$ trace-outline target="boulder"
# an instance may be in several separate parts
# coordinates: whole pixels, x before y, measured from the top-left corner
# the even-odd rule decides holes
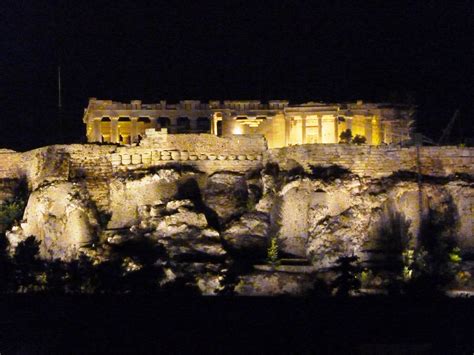
[[[247,252],[256,253],[260,255],[265,255],[268,244],[268,234],[270,226],[268,214],[256,211],[247,213],[240,217],[238,220],[234,221],[227,227],[223,233],[223,238],[230,248],[239,252]]]
[[[40,242],[40,257],[47,259],[58,258],[68,260],[78,255],[80,249],[95,242],[98,234],[99,226],[96,209],[90,204],[87,190],[79,184],[67,182],[56,182],[39,188],[31,193],[24,214],[24,220],[21,224],[21,230],[9,232],[9,242],[13,248],[19,241],[29,236],[35,236]]]
[[[205,205],[216,213],[220,223],[224,224],[234,217],[234,216],[242,214],[246,209],[248,196],[247,186],[245,177],[234,173],[216,173],[209,177],[203,193]]]

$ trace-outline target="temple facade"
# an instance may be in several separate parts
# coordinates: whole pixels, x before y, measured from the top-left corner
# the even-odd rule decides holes
[[[91,98],[84,114],[83,121],[86,126],[87,142],[106,142],[124,144],[136,143],[143,137],[146,129],[153,128],[159,129],[166,128],[169,133],[210,133],[220,136],[244,134],[263,134],[267,140],[269,149],[301,144],[322,143],[338,143],[342,132],[350,128],[353,136],[359,135],[366,138],[366,144],[376,145],[400,142],[410,138],[414,110],[412,106],[381,103],[366,103],[362,102],[334,104],[330,103],[312,102],[300,104],[292,104],[284,100],[273,100],[265,103],[255,100],[223,101],[210,101],[206,104],[196,100],[183,100],[176,104],[170,104],[165,101],[152,104],[144,104],[139,100],[133,100],[129,103],[124,103]]]

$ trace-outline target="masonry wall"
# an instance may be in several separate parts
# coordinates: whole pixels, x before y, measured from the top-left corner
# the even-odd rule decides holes
[[[418,172],[418,166],[422,174],[437,176],[446,176],[458,173],[474,176],[474,148],[462,148],[451,146],[435,147],[405,148],[385,146],[362,146],[339,144],[312,145],[308,144],[268,150],[265,156],[264,162],[278,162],[283,169],[290,169],[298,164],[308,169],[310,165],[339,165],[348,169],[357,175],[373,177],[381,177],[390,175],[399,170]]]
[[[226,137],[221,137],[211,134],[169,134],[160,132],[153,129],[146,130],[146,137],[140,143],[140,147],[151,148],[161,150],[170,150],[185,151],[195,155],[204,154],[225,154],[229,155],[250,154],[260,154],[267,149],[266,141],[263,135],[237,135]]]

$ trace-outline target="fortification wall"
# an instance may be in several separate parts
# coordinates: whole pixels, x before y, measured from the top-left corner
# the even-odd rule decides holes
[[[199,170],[210,174],[217,171],[228,170],[232,171],[243,172],[259,166],[267,149],[264,137],[260,135],[221,137],[209,134],[169,134],[152,130],[147,130],[147,135],[137,147],[118,147],[111,157],[111,161],[114,171],[119,171],[161,166],[178,163],[192,166]]]
[[[413,147],[405,148],[385,146],[362,146],[339,144],[312,145],[308,144],[276,149],[271,149],[266,152],[264,162],[276,162],[284,169],[290,169],[298,164],[308,169],[310,165],[319,165],[323,166],[334,165],[339,165],[350,170],[357,175],[377,178],[390,175],[399,170],[418,172],[419,167],[421,174],[436,176],[446,176],[458,173],[474,176],[474,148],[462,148],[453,146],[433,147]]]
[[[140,147],[150,148],[162,150],[172,150],[183,151],[198,155],[201,154],[224,154],[228,155],[251,154],[260,154],[267,149],[266,141],[263,135],[238,135],[226,137],[219,137],[212,134],[167,134],[166,131],[156,131],[153,129],[147,129],[145,138],[140,143]]]
[[[92,199],[100,209],[106,209],[108,205],[109,191],[109,182],[113,174],[110,156],[118,148],[114,145],[73,144],[71,145],[56,145],[40,148],[23,153],[22,160],[22,173],[27,179],[30,188],[34,190],[41,185],[53,181],[79,180],[85,183]]]

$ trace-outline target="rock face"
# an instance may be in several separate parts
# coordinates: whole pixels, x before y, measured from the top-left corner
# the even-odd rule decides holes
[[[399,175],[380,178],[361,177],[347,172],[340,176],[329,172],[317,176],[294,167],[290,171],[280,171],[278,166],[268,167],[257,173],[216,172],[210,175],[197,171],[188,171],[170,166],[157,170],[150,169],[113,175],[108,181],[108,212],[110,220],[101,219],[89,195],[86,183],[82,180],[66,181],[66,173],[57,181],[48,181],[31,192],[22,223],[6,233],[12,248],[29,235],[35,235],[41,242],[41,257],[46,258],[74,259],[80,249],[93,243],[103,245],[111,249],[124,247],[130,243],[145,243],[163,248],[164,256],[159,260],[165,271],[165,284],[184,278],[195,286],[204,294],[215,294],[227,286],[240,295],[303,294],[312,286],[312,275],[271,270],[263,272],[252,269],[252,263],[265,263],[271,238],[277,238],[279,257],[303,259],[316,270],[326,270],[333,267],[338,257],[356,254],[364,263],[389,245],[395,244],[412,249],[419,243],[419,235],[428,233],[435,238],[449,238],[466,254],[474,252],[472,207],[473,185],[471,178],[461,177],[442,178],[424,177],[421,184],[416,177]],[[229,266],[243,260],[250,265],[234,278],[232,287],[227,284]]]
[[[155,203],[157,201],[170,198],[177,193],[178,184],[183,175],[172,169],[162,169],[157,172],[140,176],[121,177],[113,180],[110,185],[110,207],[111,219],[107,228],[118,228],[129,227],[133,224],[138,222],[138,207]]]
[[[80,249],[93,243],[96,239],[99,226],[97,216],[93,207],[90,203],[87,192],[81,185],[68,182],[59,182],[41,187],[31,193],[25,211],[21,228],[16,228],[7,234],[11,247],[16,246],[18,242],[29,236],[35,236],[40,242],[40,253],[42,257],[49,259],[59,258],[66,260],[76,257]]]
[[[126,243],[132,240],[136,242],[147,240],[162,247],[166,254],[165,261],[165,279],[162,283],[171,283],[179,279],[191,279],[193,284],[205,295],[214,295],[220,288],[220,275],[225,267],[227,253],[221,242],[220,234],[208,224],[206,216],[198,210],[192,201],[188,199],[182,200],[171,200],[166,203],[160,201],[155,204],[139,206],[139,223],[131,227],[125,235],[109,237],[108,243],[114,245]]]
[[[207,206],[216,213],[221,224],[228,222],[234,216],[242,214],[246,209],[246,202],[248,197],[247,184],[245,179],[241,174],[227,173],[215,173],[209,177],[204,192],[204,199]]]
[[[241,253],[249,253],[259,255],[265,255],[266,249],[268,245],[268,236],[270,225],[270,223],[268,215],[262,212],[250,212],[245,214],[228,226],[223,233],[223,237],[230,249],[240,252]]]

